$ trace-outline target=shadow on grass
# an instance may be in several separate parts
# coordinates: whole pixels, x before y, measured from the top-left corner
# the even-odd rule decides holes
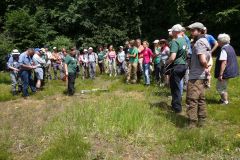
[[[160,102],[150,103],[150,109],[155,108],[157,108],[161,110],[166,111],[163,115],[164,115],[166,119],[167,119],[174,124],[178,128],[185,128],[187,126],[188,122],[188,120],[186,116],[182,115],[178,115],[172,110],[171,106],[166,103],[167,102],[162,101]]]
[[[214,98],[213,100],[213,98],[209,99],[211,98],[206,98],[206,103],[209,104],[219,104],[219,100]]]

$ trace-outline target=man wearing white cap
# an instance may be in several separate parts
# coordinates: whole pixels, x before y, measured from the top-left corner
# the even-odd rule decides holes
[[[19,74],[19,61],[18,63],[20,53],[19,52],[17,49],[14,49],[11,54],[11,56],[8,61],[7,64],[7,66],[10,71],[10,76],[12,83],[12,93],[14,96],[17,95],[18,92],[21,92],[22,86],[21,80]],[[18,89],[17,91],[17,87],[18,85]]]
[[[96,75],[96,64],[98,64],[98,57],[96,53],[94,51],[93,53],[93,48],[91,47],[89,47],[88,51],[88,55],[89,69],[89,74],[91,79],[95,79]]]
[[[174,111],[178,114],[181,114],[182,110],[181,100],[182,102],[181,88],[180,83],[184,76],[187,68],[186,66],[187,52],[187,44],[182,34],[183,27],[179,24],[177,24],[167,31],[172,32],[173,40],[171,41],[170,52],[170,56],[166,63],[168,65],[172,64],[172,69],[170,75],[170,84],[172,99],[172,103],[171,103],[173,111]]]

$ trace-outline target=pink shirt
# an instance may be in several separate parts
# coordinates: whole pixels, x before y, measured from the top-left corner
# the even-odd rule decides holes
[[[114,51],[110,51],[108,54],[108,58],[111,60],[116,58],[116,52]]]
[[[153,55],[152,50],[148,48],[144,49],[141,53],[143,56],[143,63],[146,64],[150,63],[150,60]]]

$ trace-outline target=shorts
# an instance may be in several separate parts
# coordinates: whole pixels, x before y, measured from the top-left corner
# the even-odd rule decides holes
[[[35,71],[36,78],[39,80],[43,80],[43,69],[41,68],[36,68]]]
[[[223,79],[222,81],[217,80],[216,88],[219,93],[219,94],[223,94],[227,92],[227,84],[228,80],[227,79]]]

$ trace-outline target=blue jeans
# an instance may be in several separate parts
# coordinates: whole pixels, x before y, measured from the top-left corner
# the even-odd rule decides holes
[[[89,74],[91,79],[95,79],[96,75],[96,63],[94,62],[90,62],[89,65]]]
[[[23,96],[25,97],[29,96],[28,90],[28,86],[30,86],[30,87],[32,91],[32,92],[36,92],[36,89],[34,85],[34,81],[31,74],[31,71],[23,70],[25,71],[21,71],[20,75],[22,80],[23,86]]]
[[[181,90],[181,81],[183,78],[185,74],[187,68],[186,65],[175,65],[173,68],[173,69],[170,76],[170,84],[172,99],[172,109],[177,113],[182,111],[182,107],[181,103],[182,99]]]
[[[150,84],[150,64],[149,63],[147,64],[143,64],[144,75],[145,79],[145,84],[148,85]]]

